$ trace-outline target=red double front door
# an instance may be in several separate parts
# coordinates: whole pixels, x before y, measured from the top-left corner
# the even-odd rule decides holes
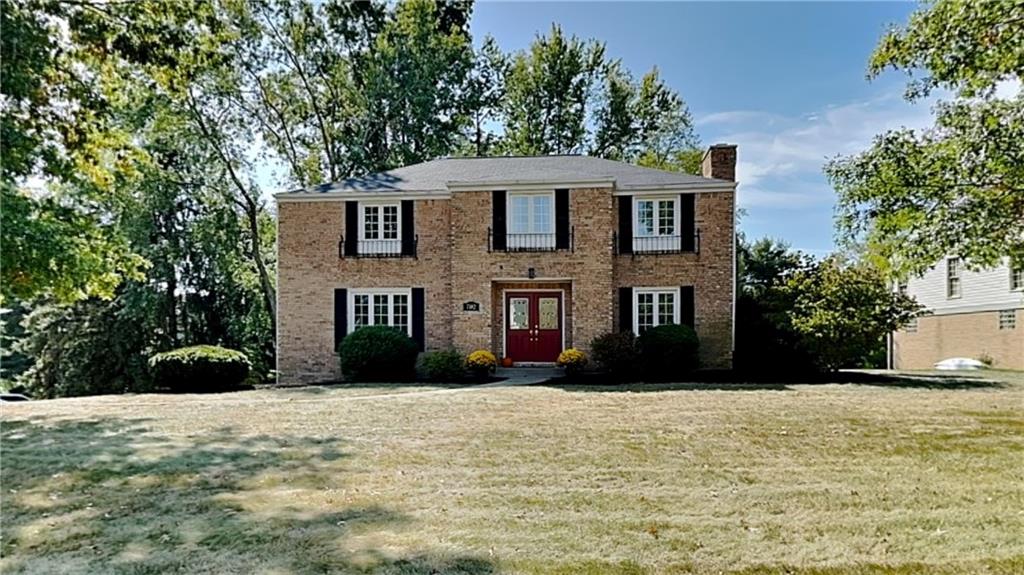
[[[505,306],[506,354],[516,362],[555,362],[562,349],[562,331],[563,327],[562,292],[518,292],[505,292]]]

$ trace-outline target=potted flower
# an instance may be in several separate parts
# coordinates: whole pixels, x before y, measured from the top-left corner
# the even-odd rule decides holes
[[[564,368],[567,377],[575,377],[582,373],[589,360],[582,351],[574,348],[570,348],[562,351],[557,359],[557,365]]]
[[[478,381],[482,381],[495,371],[497,364],[497,358],[489,351],[480,349],[470,353],[466,360],[466,367]]]

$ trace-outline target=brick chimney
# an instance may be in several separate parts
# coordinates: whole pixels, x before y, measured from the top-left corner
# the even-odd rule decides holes
[[[703,156],[702,165],[702,174],[704,177],[735,181],[735,174],[737,154],[736,145],[728,144],[716,144],[709,147]]]

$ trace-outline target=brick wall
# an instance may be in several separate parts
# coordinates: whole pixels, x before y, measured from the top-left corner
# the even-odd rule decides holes
[[[995,368],[1024,370],[1024,308],[1016,310],[1016,329],[998,329],[998,312],[994,311],[926,316],[919,318],[916,332],[899,331],[895,334],[893,345],[894,366],[898,369],[931,369],[936,362],[953,357],[964,357],[978,359],[984,356],[992,357]]]
[[[614,288],[639,286],[666,287],[693,285],[695,294],[695,329],[701,343],[700,353],[702,365],[706,367],[730,367],[733,347],[732,324],[733,272],[732,268],[733,248],[732,227],[734,194],[722,192],[698,194],[695,200],[696,223],[701,235],[699,253],[651,255],[641,254],[624,254],[615,257]],[[615,329],[618,329],[618,298],[614,298]]]
[[[415,202],[415,225],[419,240],[417,258],[376,259],[372,258],[338,258],[338,242],[343,231],[345,203],[338,201],[280,202],[278,206],[278,368],[281,381],[310,381],[336,379],[342,374],[333,348],[334,328],[333,294],[335,288],[425,287],[425,336],[427,349],[439,349],[447,346],[451,340],[451,262],[448,251],[450,206],[448,200],[423,200]]]
[[[612,237],[615,227],[611,190],[604,189],[575,189],[570,191],[570,225],[574,226],[575,251],[525,253],[487,252],[487,229],[492,220],[492,194],[488,192],[457,192],[452,195],[451,219],[453,243],[452,254],[453,331],[455,348],[464,351],[483,347],[501,355],[501,318],[488,313],[462,312],[462,301],[478,301],[484,311],[502,307],[494,302],[502,283],[527,281],[529,267],[534,269],[536,282],[549,283],[563,281],[571,284],[572,292],[565,301],[567,315],[573,316],[566,340],[586,351],[593,338],[612,329]]]

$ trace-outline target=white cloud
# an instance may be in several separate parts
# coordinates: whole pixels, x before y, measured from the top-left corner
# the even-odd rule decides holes
[[[738,144],[737,180],[740,184],[738,201],[742,207],[766,206],[798,209],[811,205],[831,203],[835,196],[822,175],[822,167],[831,157],[856,153],[867,148],[875,136],[888,130],[903,127],[917,129],[932,125],[932,102],[907,103],[896,94],[867,101],[832,106],[789,117],[770,113],[745,110],[720,112],[702,118],[703,125],[733,128],[714,135],[713,140]]]

